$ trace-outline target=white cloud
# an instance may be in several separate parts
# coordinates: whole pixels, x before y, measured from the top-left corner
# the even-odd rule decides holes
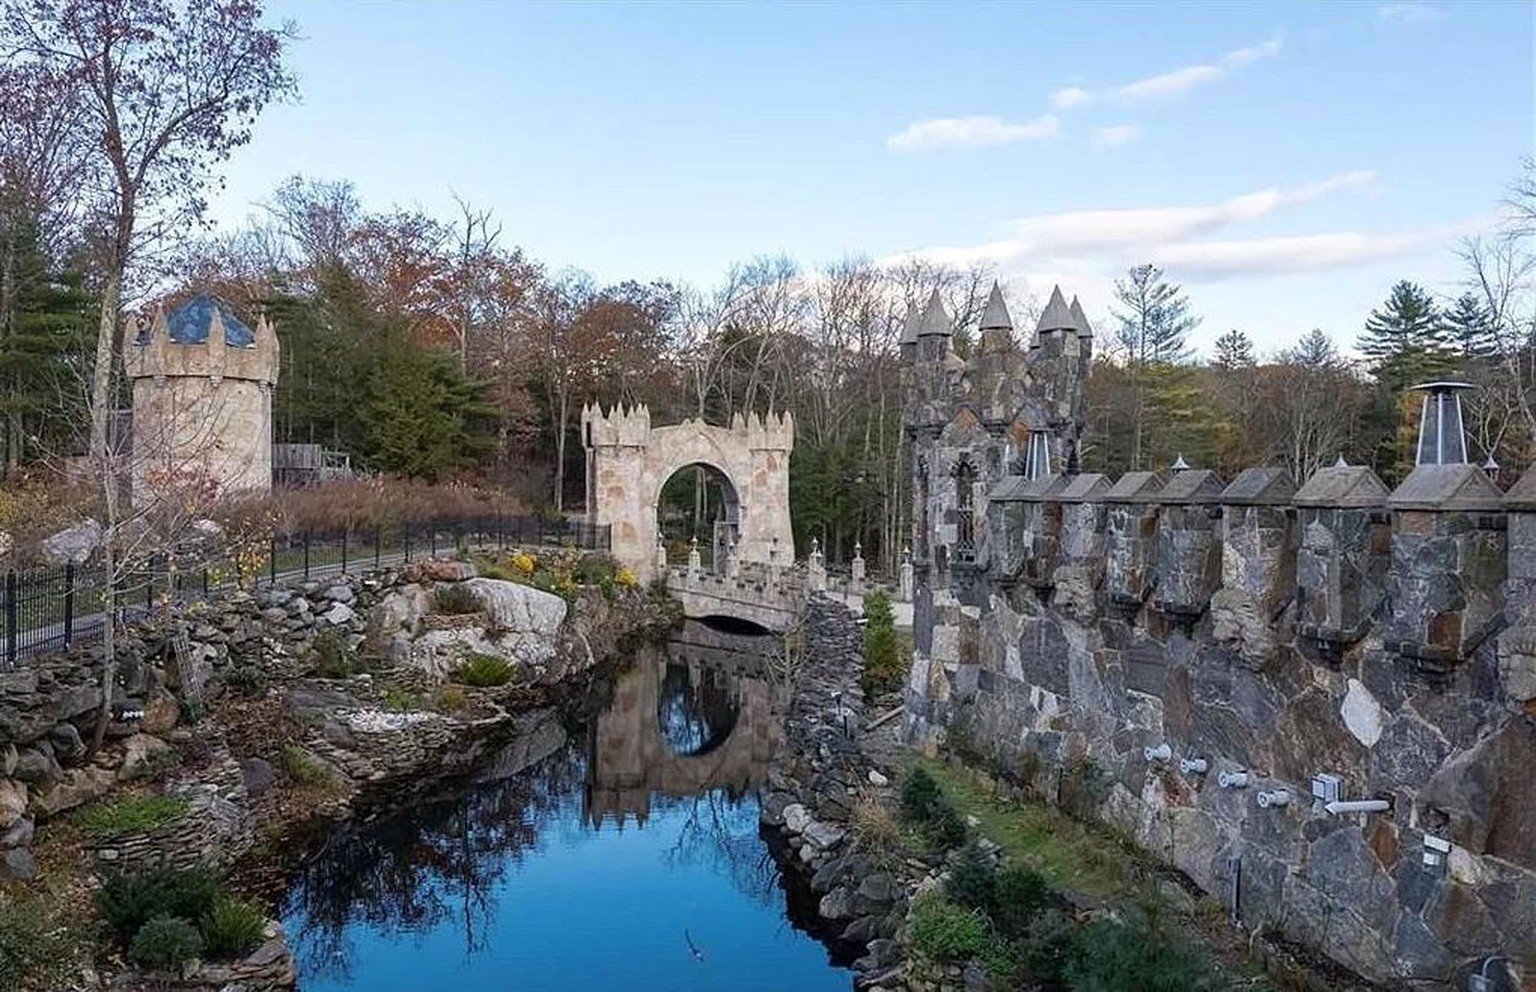
[[[948,148],[980,147],[1051,138],[1059,133],[1059,120],[1053,115],[1048,114],[1027,122],[1009,122],[993,115],[979,115],[929,119],[914,122],[887,138],[887,147],[896,151],[915,151]]]
[[[1217,81],[1233,70],[1280,54],[1284,40],[1278,36],[1256,44],[1228,51],[1213,63],[1192,64],[1128,83],[1095,91],[1073,86],[1057,90],[1050,98],[1053,106],[1060,110],[1076,108],[1102,101],[1127,104],[1181,96],[1197,88]]]
[[[1437,23],[1445,17],[1445,10],[1429,4],[1415,3],[1387,3],[1378,6],[1376,12],[1378,21],[1382,23],[1411,27],[1423,26]]]
[[[1207,281],[1243,276],[1272,275],[1356,266],[1403,257],[1444,240],[1448,232],[1437,228],[1380,234],[1347,231],[1272,238],[1177,243],[1164,246],[1158,252],[1158,263],[1184,278]]]
[[[1282,206],[1305,203],[1344,189],[1371,185],[1377,176],[1372,170],[1356,170],[1290,189],[1271,188],[1235,196],[1219,203],[1196,206],[1094,210],[1041,215],[1020,219],[1014,224],[1020,242],[1040,250],[1068,251],[1156,247],[1232,224],[1260,219]]]
[[[1098,147],[1116,147],[1134,142],[1142,136],[1144,130],[1140,125],[1130,124],[1121,124],[1095,128],[1091,134],[1091,142]]]

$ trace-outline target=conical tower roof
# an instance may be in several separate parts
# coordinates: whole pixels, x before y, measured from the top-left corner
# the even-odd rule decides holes
[[[918,337],[939,336],[950,337],[953,332],[952,322],[944,306],[937,289],[935,289],[929,298],[917,330]]]
[[[1041,334],[1054,331],[1069,330],[1077,331],[1077,323],[1058,286],[1054,286],[1048,303],[1039,320],[1036,331]]]
[[[899,341],[899,345],[913,345],[917,344],[918,330],[921,315],[917,307],[913,306],[909,308],[903,320],[902,330]]]
[[[998,282],[995,281],[981,317],[979,327],[980,331],[995,330],[1012,330],[1013,326]]]
[[[1092,328],[1080,303],[1078,297],[1074,294],[1069,309],[1075,322],[1079,336],[1089,338],[1093,336]]]

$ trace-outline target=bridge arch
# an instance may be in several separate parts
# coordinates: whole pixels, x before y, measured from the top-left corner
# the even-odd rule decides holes
[[[728,428],[709,424],[696,418],[666,427],[652,427],[647,406],[603,408],[590,404],[582,411],[582,437],[587,457],[587,511],[590,522],[611,527],[611,552],[618,562],[646,581],[659,575],[656,551],[659,532],[657,508],[664,484],[679,470],[698,463],[710,467],[730,483],[737,502],[737,518],[731,525],[734,553],[739,561],[765,563],[793,559],[793,539],[790,523],[788,473],[793,441],[792,415],[734,415]]]

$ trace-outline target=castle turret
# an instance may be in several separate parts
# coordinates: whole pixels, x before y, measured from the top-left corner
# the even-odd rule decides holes
[[[982,354],[1005,352],[1013,348],[1013,326],[999,284],[995,281],[982,314],[979,326],[980,338],[979,349]]]
[[[132,456],[132,494],[136,505],[188,487],[210,488],[219,493],[269,491],[272,483],[272,393],[278,377],[280,349],[275,331],[263,316],[252,329],[224,300],[200,294],[168,313],[159,310],[149,324],[124,340],[124,367],[133,387]]]

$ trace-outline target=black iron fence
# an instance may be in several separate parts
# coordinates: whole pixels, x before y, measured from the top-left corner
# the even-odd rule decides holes
[[[215,591],[243,584],[254,587],[372,570],[472,548],[531,546],[565,547],[585,551],[609,551],[610,527],[582,522],[500,515],[487,517],[426,520],[371,527],[287,533],[273,537],[267,547],[182,557],[154,556],[136,567],[118,570],[115,584],[101,567],[92,563],[6,572],[0,599],[0,668],[14,668],[20,661],[49,651],[64,650],[98,637],[109,618],[136,620],[204,598]]]

